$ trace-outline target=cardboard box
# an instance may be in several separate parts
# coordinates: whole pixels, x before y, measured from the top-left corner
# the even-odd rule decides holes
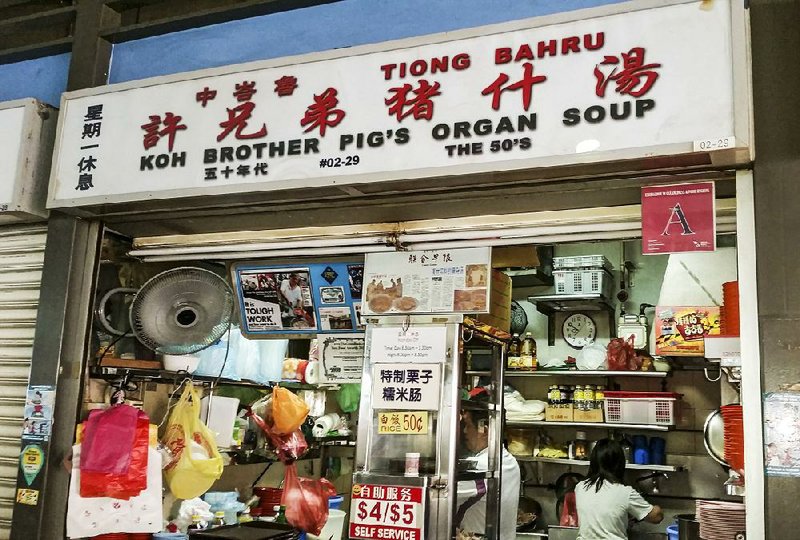
[[[552,422],[570,422],[574,421],[574,411],[572,407],[566,408],[557,408],[548,406],[546,409],[546,413],[545,420]]]
[[[595,410],[588,411],[574,410],[573,417],[575,422],[594,423],[602,423],[604,419],[603,410],[601,409],[593,409]]]
[[[489,302],[489,313],[479,314],[475,316],[477,320],[506,332],[510,332],[511,306],[512,299],[511,295],[512,287],[511,278],[505,274],[497,270],[493,270],[490,287]]]
[[[676,356],[703,357],[705,353],[705,336],[720,335],[720,306],[657,306],[654,319],[656,342],[656,355],[665,356]]]
[[[492,254],[491,263],[493,268],[531,268],[538,267],[540,262],[535,245],[527,245],[523,246],[500,246],[492,248]]]

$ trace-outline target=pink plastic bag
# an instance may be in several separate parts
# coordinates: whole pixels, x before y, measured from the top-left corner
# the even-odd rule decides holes
[[[286,507],[286,517],[289,524],[296,528],[318,537],[328,518],[328,498],[337,494],[333,485],[325,478],[318,480],[298,477],[296,464],[287,465],[284,481],[284,490],[281,503]]]
[[[615,338],[611,340],[607,348],[607,366],[609,371],[635,371],[640,369],[641,365],[641,359],[637,357],[635,350],[633,346],[634,339],[631,335],[627,340],[620,338]]]
[[[114,474],[118,475],[127,473],[131,460],[131,454],[136,434],[139,410],[128,405],[114,405],[105,411],[96,410],[91,412],[85,426],[80,463],[80,471]]]
[[[562,506],[560,521],[560,526],[565,527],[578,527],[579,523],[576,502],[576,497],[574,491],[571,491],[565,494]]]

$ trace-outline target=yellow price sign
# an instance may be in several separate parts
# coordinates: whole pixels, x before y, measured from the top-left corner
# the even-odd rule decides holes
[[[419,435],[428,433],[429,427],[427,411],[400,411],[398,412],[380,412],[378,415],[378,434],[396,434],[394,435],[406,434]]]

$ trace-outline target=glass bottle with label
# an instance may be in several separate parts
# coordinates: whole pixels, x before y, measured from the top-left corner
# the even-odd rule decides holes
[[[514,333],[509,345],[508,354],[508,367],[516,369],[520,367],[520,359],[521,341],[518,333]]]
[[[535,370],[537,366],[537,358],[536,360],[537,349],[536,342],[532,336],[531,332],[527,332],[525,338],[522,342],[520,355],[521,367],[525,369]]]
[[[577,385],[574,390],[573,397],[574,409],[579,411],[583,411],[585,406],[584,395],[584,389],[582,385]]]
[[[286,508],[283,504],[274,508],[278,511],[277,512],[274,523],[288,524],[285,512]]]
[[[206,528],[200,516],[196,514],[192,514],[192,524],[188,526],[187,530],[191,531],[194,530],[203,530]]]
[[[218,527],[226,525],[224,518],[225,518],[225,512],[223,511],[217,511],[214,515],[214,519],[212,523],[212,527]]]
[[[590,411],[595,409],[595,404],[596,394],[593,385],[586,385],[584,388],[584,411]]]

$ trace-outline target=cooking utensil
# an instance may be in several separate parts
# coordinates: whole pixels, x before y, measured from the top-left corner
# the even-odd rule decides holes
[[[520,513],[532,514],[533,518],[523,523],[517,522],[517,526],[516,530],[519,532],[526,532],[531,531],[536,528],[536,523],[539,516],[541,515],[542,511],[541,505],[535,499],[525,496],[521,496],[519,500],[518,511]]]
[[[717,462],[725,467],[729,467],[729,464],[725,461],[724,452],[725,447],[724,432],[724,423],[720,408],[710,414],[706,419],[704,426],[704,443],[707,453]]]

